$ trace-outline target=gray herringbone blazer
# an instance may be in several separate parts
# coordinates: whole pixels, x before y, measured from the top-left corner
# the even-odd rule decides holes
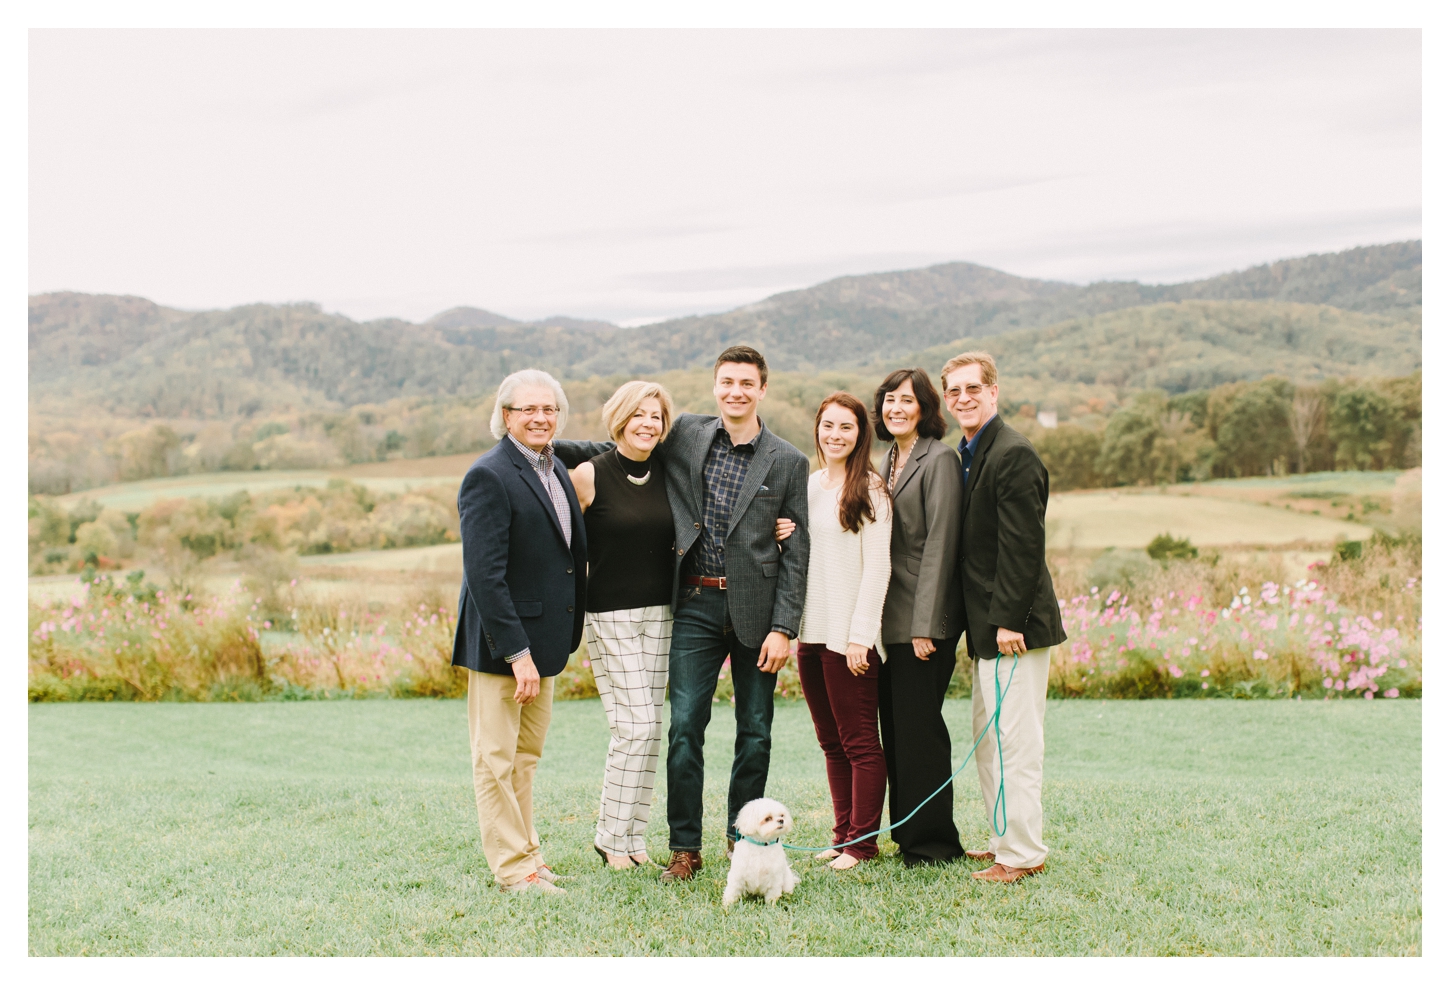
[[[762,425],[762,433],[730,520],[725,553],[728,601],[731,625],[742,645],[759,647],[772,629],[779,629],[794,637],[799,631],[804,601],[809,548],[807,483],[809,470],[807,459],[801,452]],[[663,460],[675,531],[675,598],[679,599],[682,562],[703,532],[704,464],[721,419],[715,415],[681,414],[654,454]],[[571,468],[614,447],[613,442],[557,441],[553,444],[557,458]],[[778,545],[774,537],[777,517],[786,517],[797,523],[795,533]]]
[[[961,464],[956,452],[941,441],[923,436],[918,439],[893,490],[891,559],[892,571],[883,611],[881,633],[884,644],[907,643],[914,637],[954,641],[964,632],[965,620],[959,564],[962,491]],[[890,476],[889,454],[881,463],[882,476]]]

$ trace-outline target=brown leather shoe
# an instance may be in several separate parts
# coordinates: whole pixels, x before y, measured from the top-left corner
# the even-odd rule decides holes
[[[968,850],[964,852],[965,857],[977,861],[995,862],[995,854],[990,851],[978,851]]]
[[[728,832],[726,835],[727,844],[726,849],[726,854],[727,860],[733,859],[733,853],[736,841]]]
[[[1043,871],[1046,863],[1034,867],[1026,868],[1017,868],[1000,863],[996,863],[987,869],[971,873],[971,877],[976,880],[1003,883],[1014,883],[1028,876],[1035,875]]]
[[[659,876],[661,882],[688,881],[703,867],[700,852],[673,851],[667,868]]]

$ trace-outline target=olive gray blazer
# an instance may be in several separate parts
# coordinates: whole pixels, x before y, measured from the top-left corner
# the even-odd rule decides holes
[[[892,492],[891,575],[883,611],[881,633],[884,644],[908,643],[914,636],[955,642],[965,627],[959,549],[962,509],[962,478],[960,460],[955,450],[937,439],[919,437]],[[890,451],[882,458],[881,474],[889,477]]]

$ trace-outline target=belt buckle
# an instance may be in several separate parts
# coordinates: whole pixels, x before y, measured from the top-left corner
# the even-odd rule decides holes
[[[722,591],[726,590],[726,577],[723,576],[718,579],[718,588]]]

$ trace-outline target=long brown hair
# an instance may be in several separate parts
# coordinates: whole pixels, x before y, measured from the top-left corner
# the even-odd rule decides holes
[[[822,468],[826,468],[826,459],[819,440],[819,429],[824,411],[830,405],[837,405],[852,413],[857,421],[858,436],[854,447],[847,458],[845,480],[840,496],[839,518],[842,528],[853,533],[859,532],[863,524],[877,519],[870,495],[873,486],[879,486],[882,482],[871,461],[872,442],[867,409],[864,403],[852,394],[838,390],[826,397],[818,407],[813,430],[818,462]]]

